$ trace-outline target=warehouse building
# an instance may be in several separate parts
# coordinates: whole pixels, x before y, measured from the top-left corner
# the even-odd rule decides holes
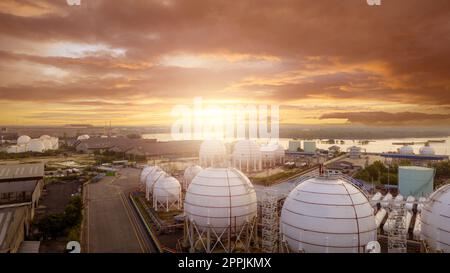
[[[17,252],[29,231],[29,227],[34,217],[35,209],[38,205],[44,184],[43,180],[44,174],[44,165],[41,163],[35,163],[33,164],[20,164],[0,165],[0,253]]]

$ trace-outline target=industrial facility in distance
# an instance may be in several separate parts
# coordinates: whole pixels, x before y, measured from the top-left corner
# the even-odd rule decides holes
[[[404,145],[395,151],[385,152],[367,152],[363,145],[346,144],[342,141],[297,140],[263,141],[243,139],[226,142],[219,140],[161,142],[154,139],[129,138],[124,136],[92,136],[81,134],[70,141],[44,135],[34,139],[25,135],[20,136],[5,147],[5,156],[20,157],[22,162],[6,160],[0,165],[0,244],[2,252],[52,252],[65,251],[61,242],[78,241],[82,252],[254,253],[361,253],[450,252],[449,214],[448,207],[450,200],[449,178],[439,170],[448,165],[448,156],[436,154],[431,141],[423,144],[416,155],[413,146]],[[58,231],[51,219],[64,216],[73,199],[79,198],[83,211],[75,224]],[[66,196],[58,195],[55,189]]]

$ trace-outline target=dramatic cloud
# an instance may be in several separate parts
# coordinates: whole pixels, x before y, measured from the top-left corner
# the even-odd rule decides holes
[[[158,117],[162,123],[170,119],[170,108],[175,104],[192,102],[193,97],[202,95],[206,100],[234,102],[277,103],[282,106],[282,120],[300,123],[329,123],[338,119],[365,123],[354,115],[367,112],[407,116],[404,112],[423,112],[431,123],[440,123],[446,119],[429,117],[435,115],[444,117],[450,113],[450,0],[407,0],[385,1],[378,7],[368,6],[365,0],[334,1],[284,0],[277,1],[261,0],[230,1],[226,0],[197,0],[187,1],[165,0],[132,1],[112,0],[83,0],[81,6],[68,6],[65,0],[2,0],[0,4],[0,123],[58,123],[78,120],[74,109],[88,111],[95,123],[95,113],[125,123],[148,124],[150,116]],[[326,114],[338,108],[353,115],[341,118]],[[385,115],[375,116],[373,123],[384,123]],[[315,105],[306,110],[305,105]],[[398,123],[408,122],[399,118]],[[367,115],[361,119],[373,119]]]

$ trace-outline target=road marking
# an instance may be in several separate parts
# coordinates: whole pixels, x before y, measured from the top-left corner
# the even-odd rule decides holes
[[[138,235],[137,232],[136,227],[135,227],[128,210],[126,206],[125,202],[123,198],[123,194],[120,194],[120,199],[131,225],[132,225],[133,229],[133,231],[137,239],[142,252],[145,253],[145,250],[142,244],[141,240]]]

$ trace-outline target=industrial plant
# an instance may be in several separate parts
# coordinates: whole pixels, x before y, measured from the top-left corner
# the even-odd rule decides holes
[[[219,253],[243,252],[258,253],[362,253],[450,252],[450,189],[448,183],[438,187],[434,184],[435,170],[423,165],[438,160],[448,160],[448,156],[436,156],[431,147],[425,145],[417,156],[409,146],[402,147],[387,160],[385,152],[378,155],[387,164],[394,164],[391,160],[397,156],[412,156],[414,165],[398,166],[398,187],[375,187],[368,181],[361,181],[344,172],[336,171],[336,164],[348,164],[345,160],[369,159],[369,154],[362,147],[352,146],[346,152],[321,157],[315,141],[290,141],[287,151],[277,143],[272,142],[261,145],[253,140],[246,139],[228,143],[217,140],[206,140],[200,145],[198,157],[186,162],[182,171],[166,171],[164,166],[156,164],[143,165],[139,180],[139,189],[130,195],[160,252]],[[277,181],[272,173],[293,165],[303,166],[302,171]],[[259,183],[261,176],[268,178],[263,184]],[[299,164],[299,159],[309,164]]]

